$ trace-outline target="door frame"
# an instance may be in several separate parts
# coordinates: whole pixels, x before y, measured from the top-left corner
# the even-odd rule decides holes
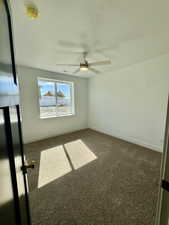
[[[162,206],[163,193],[164,191],[162,187],[162,181],[165,177],[165,173],[167,157],[167,153],[169,154],[168,150],[169,146],[169,94],[168,96],[167,112],[166,119],[165,131],[164,142],[162,156],[161,164],[160,177],[160,187],[158,196],[157,207],[156,218],[155,225],[160,225],[161,218]]]
[[[20,225],[22,224],[21,217],[20,205],[19,202],[18,187],[16,175],[15,163],[14,156],[14,151],[12,139],[11,120],[9,111],[10,107],[14,107],[16,108],[17,118],[17,123],[19,135],[20,149],[22,163],[21,163],[23,168],[25,166],[24,153],[23,143],[22,136],[22,132],[21,121],[19,103],[18,101],[12,101],[12,105],[4,105],[0,106],[0,110],[2,108],[5,121],[5,132],[9,140],[6,140],[8,154],[11,171],[12,186],[14,195],[15,210],[16,216],[16,224]],[[9,0],[2,0],[2,3],[4,6],[6,17],[8,28],[7,26],[8,31],[9,43],[11,62],[11,65],[13,77],[13,81],[16,86],[18,85],[17,81],[17,77],[15,59],[15,55],[13,39],[12,22],[11,17],[11,13]],[[29,203],[28,188],[27,175],[22,170],[24,185],[25,196],[25,200],[27,219],[27,225],[31,225],[30,205]]]
[[[16,73],[15,58],[14,48],[13,37],[12,25],[11,14],[9,5],[8,0],[2,0],[5,7],[7,19],[8,25],[9,42],[10,46],[11,58],[11,63],[14,80],[14,82],[17,86],[17,77]]]

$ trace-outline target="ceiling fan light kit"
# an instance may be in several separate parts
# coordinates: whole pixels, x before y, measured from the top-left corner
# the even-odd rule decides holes
[[[86,67],[80,67],[80,71],[87,71],[90,70]]]

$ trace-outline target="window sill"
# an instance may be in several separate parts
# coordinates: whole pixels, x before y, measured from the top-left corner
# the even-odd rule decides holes
[[[76,115],[72,113],[72,114],[61,115],[57,116],[58,115],[54,116],[40,117],[40,119],[45,119],[56,118],[69,117],[74,116]]]

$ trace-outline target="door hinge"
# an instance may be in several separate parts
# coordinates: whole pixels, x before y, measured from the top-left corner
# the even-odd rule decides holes
[[[169,192],[169,182],[165,180],[162,180],[162,182],[161,187],[165,190]]]

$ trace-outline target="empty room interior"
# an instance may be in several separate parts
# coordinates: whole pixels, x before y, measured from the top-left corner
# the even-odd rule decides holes
[[[32,225],[156,225],[157,205],[161,180],[160,176],[161,162],[163,154],[169,86],[169,2],[164,0],[160,1],[148,0],[81,0],[71,1],[17,0],[19,1],[10,1],[17,72],[20,90],[20,103],[24,149],[26,160],[31,165],[28,174],[29,197]]]

